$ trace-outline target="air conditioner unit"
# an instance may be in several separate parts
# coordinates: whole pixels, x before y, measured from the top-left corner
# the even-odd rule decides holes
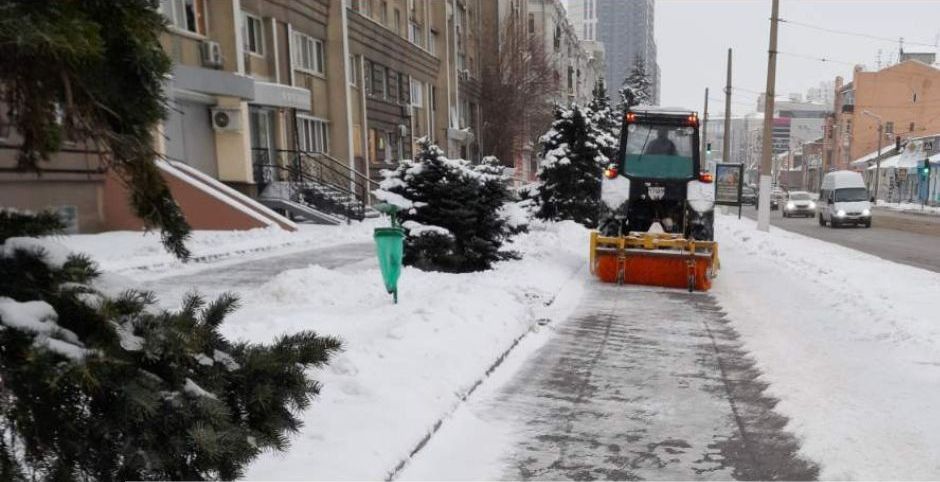
[[[237,131],[241,130],[241,111],[237,109],[211,109],[211,118],[213,129],[220,131]]]
[[[409,127],[403,124],[398,124],[399,137],[407,137],[409,134]]]
[[[201,42],[200,46],[202,63],[204,67],[221,68],[223,64],[223,58],[220,43],[213,41],[206,40]]]

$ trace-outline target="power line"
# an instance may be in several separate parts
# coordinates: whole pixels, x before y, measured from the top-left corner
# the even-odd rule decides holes
[[[839,60],[823,57],[815,57],[810,55],[779,51],[776,53],[780,54],[798,58],[826,63],[835,63],[853,66],[860,64],[855,62],[850,62]]]
[[[867,34],[858,32],[854,32],[834,29],[792,20],[780,18],[778,22],[793,25],[825,32],[835,34],[859,37],[883,42],[887,42],[895,44],[899,42],[899,39],[894,39]],[[937,48],[937,43],[931,44],[927,43],[904,40],[904,45],[913,45],[917,46]]]

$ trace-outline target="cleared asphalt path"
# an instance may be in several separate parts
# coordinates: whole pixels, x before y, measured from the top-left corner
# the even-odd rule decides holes
[[[798,442],[783,429],[786,419],[772,411],[776,401],[762,393],[766,386],[757,380],[759,374],[711,296],[675,290],[648,289],[591,283],[576,313],[560,324],[546,344],[526,360],[510,381],[489,395],[470,400],[464,409],[471,410],[480,427],[464,427],[459,435],[444,440],[471,438],[495,424],[511,434],[510,443],[495,468],[507,480],[636,480],[640,479],[681,480],[705,479],[792,480],[815,479],[818,467],[797,457]],[[461,476],[448,472],[448,467],[461,467],[460,457],[473,457],[464,449],[436,446],[433,437],[427,451],[417,457],[439,457],[447,460],[415,460],[426,467],[441,467],[440,472],[421,470],[420,477],[447,479]]]
[[[847,227],[835,229],[819,226],[817,218],[783,218],[780,211],[772,211],[771,224],[780,228],[861,251],[892,261],[933,271],[940,272],[940,217],[893,212],[889,210],[879,209],[874,212],[872,228]],[[744,206],[743,215],[756,220],[756,209],[752,206]]]

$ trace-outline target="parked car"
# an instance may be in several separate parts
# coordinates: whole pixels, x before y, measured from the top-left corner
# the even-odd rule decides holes
[[[742,186],[742,196],[741,198],[742,204],[749,205],[757,205],[757,193],[755,189],[749,186]]]
[[[802,191],[790,191],[783,208],[783,217],[792,217],[796,216],[807,217],[814,217],[816,213],[816,205],[810,193]]]
[[[870,229],[872,220],[870,196],[860,173],[851,171],[834,171],[825,175],[822,181],[819,202],[817,203],[818,221],[821,226],[828,224],[834,228],[849,224],[862,225]]]
[[[771,210],[775,210],[779,209],[782,193],[775,188],[771,193],[770,200],[770,206]],[[755,194],[756,198],[754,204],[756,210],[758,207],[758,201],[760,194],[759,190],[755,190]]]

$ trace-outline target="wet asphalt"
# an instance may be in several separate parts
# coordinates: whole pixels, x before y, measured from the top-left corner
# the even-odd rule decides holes
[[[940,216],[932,216],[898,212],[885,209],[876,209],[873,214],[872,227],[866,228],[850,226],[839,228],[821,227],[816,218],[783,218],[780,211],[771,211],[771,224],[786,230],[836,244],[877,256],[887,260],[938,272],[940,272]],[[743,206],[743,215],[756,220],[756,209],[752,206]],[[737,212],[735,208],[728,212]]]
[[[742,347],[739,338],[712,297],[707,294],[591,283],[576,313],[556,326],[554,335],[528,359],[511,380],[493,394],[471,402],[467,408],[485,423],[508,427],[513,442],[499,462],[503,480],[809,480],[817,478],[818,466],[798,456],[799,443],[786,429],[787,419],[773,411],[777,401],[765,393],[767,385],[759,379],[760,373]],[[445,449],[431,454],[456,453]]]

